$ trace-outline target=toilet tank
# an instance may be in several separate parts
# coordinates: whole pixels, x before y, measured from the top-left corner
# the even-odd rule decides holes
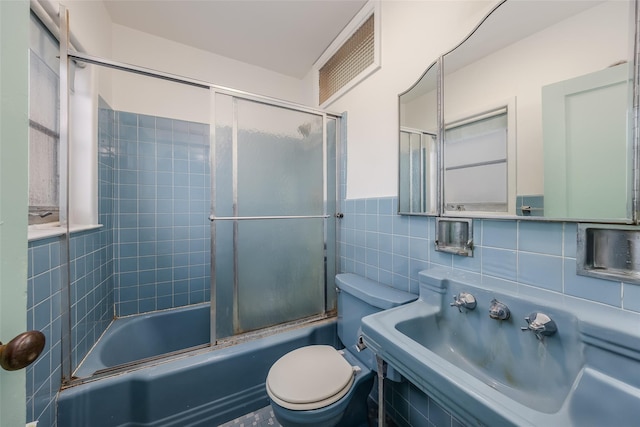
[[[358,339],[361,334],[361,319],[366,316],[416,300],[419,296],[402,291],[352,273],[343,273],[336,275],[336,284],[338,291],[338,318],[337,325],[339,338],[348,351],[354,355],[369,368],[375,370],[376,366],[375,355],[368,349],[358,352],[356,346]]]

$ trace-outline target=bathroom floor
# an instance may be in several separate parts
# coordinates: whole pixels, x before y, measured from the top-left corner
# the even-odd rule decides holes
[[[242,416],[236,419],[223,424],[218,427],[281,427],[281,425],[277,422],[270,405],[261,409]]]

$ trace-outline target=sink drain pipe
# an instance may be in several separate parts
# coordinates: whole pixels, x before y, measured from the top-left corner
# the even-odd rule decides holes
[[[385,427],[386,411],[385,405],[384,386],[384,379],[386,376],[387,365],[384,361],[380,356],[376,355],[377,366],[378,388],[378,427]]]

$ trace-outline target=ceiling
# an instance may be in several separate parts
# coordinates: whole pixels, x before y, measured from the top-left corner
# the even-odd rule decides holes
[[[303,78],[330,44],[364,5],[366,0],[103,0],[114,23],[257,66],[296,78]]]

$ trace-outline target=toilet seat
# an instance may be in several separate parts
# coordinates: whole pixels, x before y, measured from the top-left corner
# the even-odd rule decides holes
[[[348,392],[353,383],[355,370],[335,348],[325,345],[313,345],[294,350],[280,358],[271,368],[267,376],[266,385],[268,395],[274,402],[283,407],[292,410],[308,410],[322,408],[338,401]]]

